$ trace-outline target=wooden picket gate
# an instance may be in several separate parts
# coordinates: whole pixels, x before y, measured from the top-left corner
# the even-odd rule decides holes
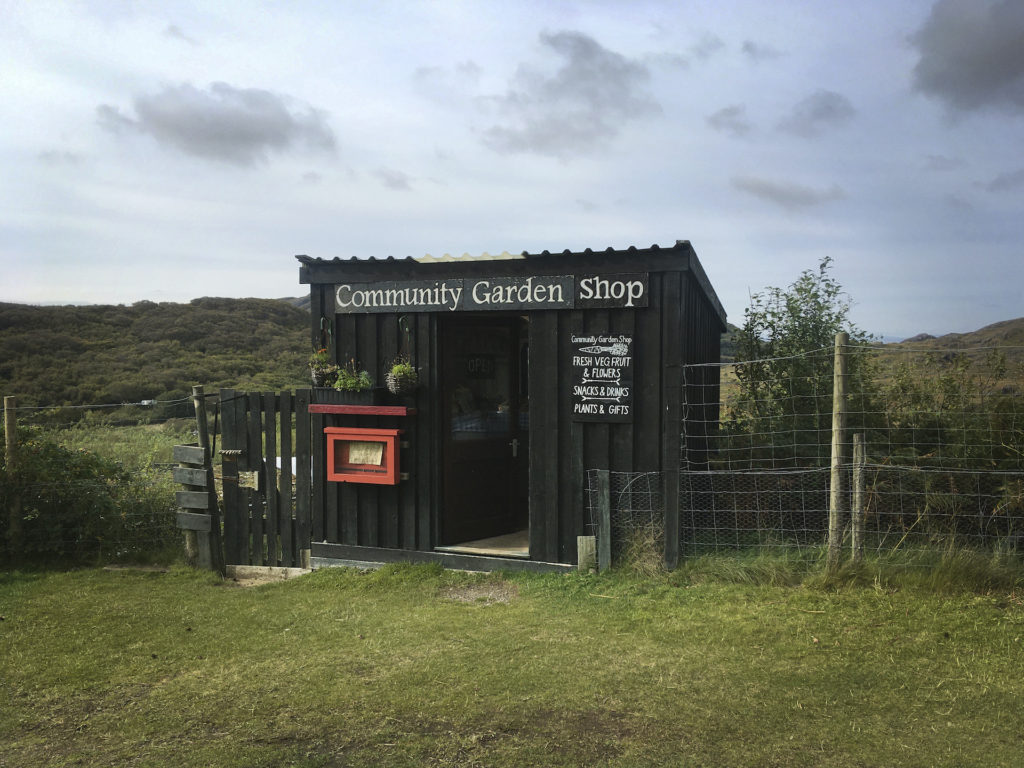
[[[293,567],[308,567],[311,535],[311,490],[310,391],[246,393],[225,389],[220,392],[223,447],[221,451],[223,490],[223,544],[226,564]]]

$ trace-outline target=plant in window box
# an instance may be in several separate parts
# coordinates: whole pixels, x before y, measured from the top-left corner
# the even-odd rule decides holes
[[[411,393],[416,387],[418,383],[418,373],[406,356],[395,359],[389,371],[384,378],[388,390],[395,395],[401,395]]]
[[[373,405],[375,400],[373,385],[373,380],[368,371],[358,369],[354,359],[350,359],[346,365],[338,369],[337,376],[334,386],[335,390],[340,393],[342,402],[349,404],[360,404]]]
[[[327,348],[319,348],[310,355],[309,362],[309,366],[314,387],[330,387],[334,385],[338,375],[339,367],[329,359]]]

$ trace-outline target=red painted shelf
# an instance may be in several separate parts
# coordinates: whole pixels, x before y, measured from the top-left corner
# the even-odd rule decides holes
[[[307,407],[310,413],[327,414],[338,414],[372,416],[411,416],[416,414],[416,409],[403,406],[379,406],[357,405],[311,404]]]

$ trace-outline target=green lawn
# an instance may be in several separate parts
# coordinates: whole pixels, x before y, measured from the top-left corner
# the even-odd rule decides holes
[[[1020,766],[1024,757],[1024,606],[1018,594],[944,595],[912,589],[792,587],[638,580],[627,576],[476,576],[423,567],[399,567],[366,574],[345,569],[322,571],[292,581],[245,588],[196,572],[87,571],[0,574],[0,766],[128,765],[135,766],[645,766]]]

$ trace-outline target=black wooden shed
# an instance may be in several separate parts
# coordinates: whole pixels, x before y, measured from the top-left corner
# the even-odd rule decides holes
[[[717,419],[717,368],[710,366],[689,398],[683,392],[682,365],[718,361],[726,316],[688,240],[672,246],[454,258],[322,260],[299,255],[301,283],[310,284],[312,344],[327,347],[334,361],[366,370],[381,384],[394,359],[407,358],[418,371],[420,383],[410,396],[389,394],[363,406],[332,390],[314,389],[311,406],[313,450],[312,553],[314,564],[356,560],[433,560],[476,567],[575,563],[578,536],[585,533],[586,471],[659,472],[663,479],[667,562],[674,565],[679,551],[678,497],[683,407],[702,424]]]

